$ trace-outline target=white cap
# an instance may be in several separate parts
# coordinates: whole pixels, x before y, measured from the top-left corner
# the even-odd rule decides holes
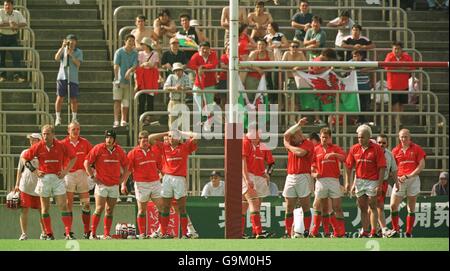
[[[172,71],[180,70],[184,70],[183,64],[179,62],[174,62],[176,63],[173,63]]]
[[[192,26],[199,26],[200,25],[198,21],[199,20],[194,19],[190,20],[190,21],[189,25]]]
[[[29,139],[32,138],[41,140],[42,138],[42,137],[40,133],[34,133],[27,135],[27,139],[28,137]]]

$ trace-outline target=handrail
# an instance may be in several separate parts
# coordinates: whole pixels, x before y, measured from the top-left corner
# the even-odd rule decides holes
[[[222,10],[224,6],[202,6],[204,5],[196,6],[172,6],[150,5],[143,6],[120,6],[114,9],[112,17],[112,27],[108,25],[109,28],[107,32],[106,38],[108,42],[111,55],[111,59],[112,61],[112,56],[117,48],[116,46],[117,42],[118,31],[117,26],[118,20],[117,18],[120,11],[128,9],[128,10],[133,9],[157,9],[166,7],[176,9],[190,10],[193,15],[197,11],[202,11],[202,14],[209,14],[211,17],[211,12],[207,12],[207,10],[219,9]],[[403,28],[407,29],[407,15],[405,11],[396,7],[352,7],[348,9],[353,11],[356,10],[358,11],[358,23],[363,25],[362,16],[362,12],[367,10],[374,11],[380,10],[381,11],[396,11],[399,15],[401,13],[403,16]],[[318,10],[336,10],[336,7],[329,7],[319,6],[317,7],[311,7],[309,11]],[[292,7],[278,6],[273,6],[265,8],[268,10],[273,9],[288,10],[292,10]],[[401,26],[401,19],[398,15],[396,26],[400,28]],[[213,17],[204,19],[205,22],[212,22]],[[248,9],[255,8],[252,6],[241,6]],[[405,32],[405,40],[407,40],[407,32]],[[393,17],[389,19],[393,22]],[[391,26],[395,25],[391,21]],[[197,18],[199,20],[203,20],[201,18]]]

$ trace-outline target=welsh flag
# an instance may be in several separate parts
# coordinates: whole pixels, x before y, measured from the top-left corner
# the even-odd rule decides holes
[[[249,100],[247,93],[241,92],[238,98],[238,102],[243,108],[243,121],[244,129],[248,129],[249,119],[248,112],[252,111],[256,113],[258,110],[258,105],[263,104],[264,106],[265,112],[269,112],[269,102],[268,97],[266,92],[267,88],[267,82],[264,74],[261,78],[257,89],[259,92],[255,94],[255,97],[253,101]],[[239,79],[239,90],[245,90],[243,83]],[[268,118],[267,114],[262,115],[265,122]],[[256,115],[255,121],[258,121],[258,115]]]
[[[317,95],[323,105],[329,104],[335,102],[335,94],[325,93],[320,93],[320,90],[341,90],[345,93],[340,93],[340,104],[339,111],[344,112],[360,112],[359,94],[355,93],[347,93],[346,95],[345,91],[357,91],[358,89],[357,78],[356,71],[352,71],[348,77],[340,77],[330,69],[320,74],[311,74],[300,71],[298,71],[294,74],[297,87],[301,87],[306,82],[309,86],[318,91]]]

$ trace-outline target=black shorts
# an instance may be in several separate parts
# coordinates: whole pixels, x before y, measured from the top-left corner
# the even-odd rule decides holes
[[[405,94],[392,94],[392,104],[394,104],[398,103],[402,105],[408,103],[408,91],[397,91],[395,92],[400,92]]]

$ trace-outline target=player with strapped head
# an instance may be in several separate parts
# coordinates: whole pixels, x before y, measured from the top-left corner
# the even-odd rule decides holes
[[[270,176],[273,170],[275,162],[272,156],[272,153],[264,144],[260,142],[260,137],[261,131],[253,126],[249,126],[249,130],[243,140],[242,158],[243,164],[243,170],[242,193],[243,197],[242,220],[242,229],[244,232],[246,219],[245,217],[248,207],[250,207],[250,215],[253,233],[257,239],[262,238],[268,238],[271,234],[262,229],[260,213],[261,199],[269,195],[269,186]],[[266,163],[267,165],[267,169],[265,169]]]
[[[345,226],[341,202],[342,192],[340,188],[339,178],[340,174],[339,163],[345,161],[345,153],[338,145],[331,143],[331,130],[328,128],[322,128],[320,131],[320,135],[321,143],[315,147],[314,151],[315,153],[312,166],[313,170],[312,177],[317,179],[315,191],[315,197],[320,199],[321,210],[316,210],[313,218],[314,224],[313,228],[310,233],[310,237],[318,237],[318,233],[321,221],[323,222],[324,228],[331,223],[334,231],[333,236],[336,237],[343,237],[345,234]],[[332,201],[332,208],[334,211],[336,216],[336,220],[329,218],[330,208],[328,198],[330,197]]]
[[[42,128],[42,140],[38,143],[32,146],[28,151],[23,154],[22,161],[28,169],[33,172],[37,170],[38,178],[38,183],[36,187],[35,192],[40,195],[41,201],[41,208],[42,219],[47,236],[46,240],[54,240],[53,231],[51,225],[51,220],[49,215],[50,203],[50,197],[54,197],[57,205],[61,212],[63,222],[65,229],[65,235],[66,239],[74,239],[71,233],[72,221],[72,214],[69,210],[67,204],[66,190],[64,180],[64,178],[74,165],[77,159],[76,155],[73,150],[68,148],[54,137],[54,126],[46,124]],[[36,156],[40,164],[38,170],[29,162],[34,159]],[[67,166],[63,165],[67,158],[68,161]]]
[[[303,219],[305,228],[304,235],[306,237],[308,236],[311,223],[310,201],[309,198],[311,191],[310,186],[311,178],[311,165],[314,154],[314,144],[306,138],[302,132],[301,127],[307,123],[307,118],[302,118],[293,126],[288,129],[284,134],[284,145],[288,152],[288,163],[286,180],[283,192],[286,202],[285,225],[286,229],[285,233],[285,237],[297,237],[301,236],[297,233],[293,236],[291,236],[292,227],[294,219],[293,214],[294,209],[298,201],[299,201],[303,211]]]
[[[84,162],[84,166],[89,177],[92,181],[96,183],[94,195],[95,195],[95,211],[92,217],[92,225],[90,239],[98,239],[96,233],[98,224],[103,210],[105,210],[104,225],[104,232],[103,239],[111,239],[110,231],[113,219],[113,213],[119,193],[119,184],[125,185],[128,168],[129,163],[125,151],[116,143],[116,132],[113,130],[107,130],[105,133],[105,138],[104,142],[94,146],[88,154]]]
[[[347,156],[345,164],[346,170],[346,177],[345,188],[348,193],[351,189],[352,194],[356,194],[358,203],[361,213],[361,222],[363,230],[359,237],[377,237],[377,225],[378,221],[377,202],[377,197],[381,195],[385,169],[386,167],[386,161],[383,149],[378,145],[370,140],[372,133],[371,128],[367,125],[362,125],[358,127],[357,133],[358,143],[353,145],[350,149]],[[355,181],[352,186],[352,172],[353,166],[355,169]],[[370,235],[369,234],[369,225],[371,226]],[[371,212],[369,213],[369,207]]]
[[[138,208],[137,221],[140,239],[146,239],[146,224],[147,202],[151,199],[156,206],[159,212],[161,212],[162,203],[161,194],[162,187],[161,185],[159,172],[162,168],[161,161],[161,155],[158,148],[149,144],[148,138],[149,134],[146,130],[139,133],[139,144],[127,154],[129,162],[129,171],[125,179],[128,179],[129,174],[133,173],[133,178]],[[126,194],[126,186],[122,185],[122,193]]]
[[[89,192],[89,185],[88,178],[84,166],[84,159],[92,148],[91,143],[86,139],[80,136],[80,124],[76,121],[72,121],[68,126],[68,136],[61,141],[67,148],[72,149],[77,156],[77,161],[70,171],[65,177],[65,181],[67,194],[67,201],[69,212],[72,212],[72,209],[74,193],[78,193],[82,207],[82,220],[84,227],[84,232],[83,236],[85,239],[89,239],[90,231],[90,215]],[[67,166],[68,159],[64,162]]]
[[[391,236],[395,236],[398,235],[400,229],[399,224],[399,206],[404,197],[407,197],[407,201],[408,213],[406,221],[406,237],[412,237],[412,233],[415,217],[416,198],[420,191],[420,180],[419,175],[425,167],[425,162],[426,154],[420,146],[412,142],[410,131],[407,129],[403,129],[399,131],[399,138],[400,142],[392,151],[398,167],[397,175],[398,189],[393,190],[391,198],[391,213],[393,230]]]
[[[180,217],[182,238],[192,238],[188,233],[188,218],[186,209],[187,189],[187,180],[186,182],[188,157],[192,153],[197,150],[197,133],[173,130],[163,133],[153,134],[149,136],[149,143],[159,149],[162,156],[162,170],[164,174],[162,181],[162,188],[161,192],[162,200],[162,210],[160,213],[161,238],[174,238],[168,234],[169,217],[172,198],[176,199]],[[158,142],[166,136],[168,136],[168,142]],[[181,142],[182,138],[188,138],[185,142]]]
[[[27,240],[28,238],[27,232],[28,226],[28,220],[29,208],[37,210],[41,215],[41,205],[39,195],[35,191],[36,186],[38,181],[37,175],[32,173],[24,164],[22,159],[19,159],[16,178],[15,192],[20,192],[20,225],[22,233],[18,240]],[[33,133],[27,136],[29,140],[30,146],[37,144],[42,140],[41,134],[37,133]],[[40,239],[43,240],[47,238],[42,220],[43,219],[39,219],[40,224],[42,232],[41,231]],[[38,167],[38,160],[39,159],[35,158],[30,162],[34,168]],[[28,149],[24,149],[20,156],[21,158]]]

